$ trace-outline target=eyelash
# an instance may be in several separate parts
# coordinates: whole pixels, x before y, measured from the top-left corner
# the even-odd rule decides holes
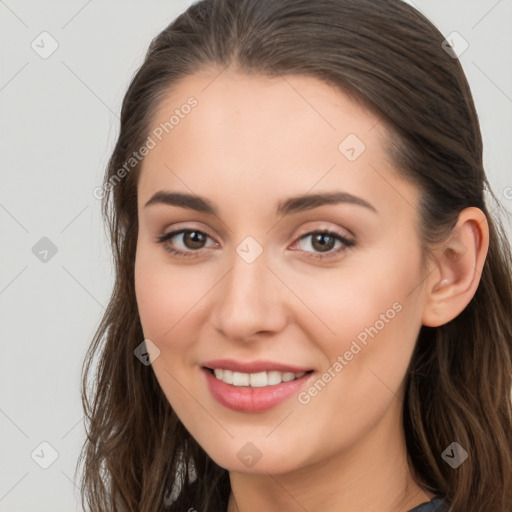
[[[325,254],[319,253],[314,253],[312,254],[307,251],[309,255],[308,257],[319,260],[323,260],[337,256],[341,252],[346,251],[354,247],[356,244],[355,240],[348,239],[334,231],[328,230],[317,230],[306,233],[298,239],[299,241],[312,235],[320,234],[322,235],[331,237],[341,242],[346,246]],[[174,256],[181,257],[195,257],[201,249],[194,251],[195,250],[183,251],[165,244],[165,242],[177,235],[189,232],[195,232],[210,238],[207,234],[199,230],[193,229],[180,229],[155,238],[158,243],[164,244],[163,246],[165,250]]]

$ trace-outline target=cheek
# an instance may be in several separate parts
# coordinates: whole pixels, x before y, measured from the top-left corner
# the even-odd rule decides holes
[[[323,329],[324,336],[337,337],[343,338],[354,337],[379,321],[382,315],[392,320],[398,319],[397,309],[409,300],[407,296],[412,289],[416,276],[396,263],[384,264],[382,255],[374,254],[371,259],[351,260],[348,265],[342,266],[338,269],[318,270],[288,277],[294,284],[294,290],[309,308],[308,320],[319,332]]]
[[[352,259],[350,265],[324,274],[317,272],[317,277],[307,276],[295,281],[298,295],[307,298],[307,306],[312,313],[296,320],[311,339],[315,339],[327,357],[326,368],[343,358],[342,367],[337,366],[339,374],[344,373],[347,379],[338,379],[339,385],[349,382],[357,389],[356,393],[371,394],[373,386],[387,385],[395,392],[399,387],[407,368],[421,324],[421,305],[418,299],[419,260],[408,251],[407,259],[402,250],[396,249],[392,251],[388,249],[381,252],[373,251],[370,259]]]
[[[171,267],[166,260],[165,252],[162,247],[148,248],[143,245],[139,244],[135,264],[135,290],[138,308],[145,336],[149,338],[162,339],[166,336],[170,336],[175,326],[184,315],[198,292],[196,285],[187,280],[187,271],[183,272],[179,267]]]
[[[301,394],[299,409],[310,421],[311,427],[320,429],[319,437],[338,436],[340,445],[349,445],[361,436],[384,415],[389,408],[398,406],[397,398],[410,360],[420,325],[420,313],[414,294],[408,295],[414,287],[415,274],[395,264],[385,268],[381,265],[367,266],[367,272],[346,272],[337,279],[332,276],[324,282],[315,281],[315,287],[309,287],[308,306],[320,316],[330,330],[317,319],[301,320],[301,329],[307,331],[326,357],[326,364],[321,370],[325,385],[320,383],[305,390],[306,394]],[[314,449],[320,451],[326,447],[321,444]]]
[[[145,339],[149,339],[158,347],[160,354],[153,362],[152,367],[161,388],[170,404],[177,412],[186,411],[188,395],[184,392],[181,383],[185,383],[189,377],[186,372],[191,347],[190,343],[194,338],[194,316],[197,312],[193,305],[198,302],[200,293],[196,283],[192,283],[186,271],[179,267],[171,268],[163,255],[156,254],[160,251],[153,249],[147,250],[142,246],[138,246],[135,267],[135,292],[140,319]]]
[[[215,284],[210,272],[199,271],[194,265],[182,265],[170,264],[163,249],[161,254],[153,248],[151,250],[141,247],[137,255],[135,266],[135,293],[144,337],[151,340],[160,350],[160,363],[173,373],[181,373],[195,362],[195,342],[199,337],[200,326],[204,324],[207,317],[206,305],[208,292]]]

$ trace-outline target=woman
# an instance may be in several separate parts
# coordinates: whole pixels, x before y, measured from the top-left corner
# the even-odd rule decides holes
[[[415,9],[398,0],[204,0],[192,5],[154,39],[123,100],[120,134],[109,163],[102,192],[115,257],[116,281],[110,304],[90,348],[84,369],[83,400],[90,424],[83,454],[82,500],[93,510],[297,511],[301,510],[503,512],[512,510],[512,314],[512,257],[501,225],[484,200],[484,189],[492,195],[482,164],[482,141],[473,99],[462,68],[439,31]],[[86,389],[94,356],[100,357],[94,390]]]

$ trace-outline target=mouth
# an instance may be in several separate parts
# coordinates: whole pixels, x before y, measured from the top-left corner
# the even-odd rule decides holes
[[[219,368],[211,368],[204,366],[203,369],[207,371],[217,379],[229,385],[236,387],[247,387],[256,388],[276,386],[283,383],[294,381],[300,379],[304,376],[313,373],[315,370],[309,370],[296,373],[292,372],[268,371],[263,371],[251,373],[238,372]]]
[[[255,373],[244,373],[217,368],[212,368],[201,366],[201,371],[205,377],[208,390],[218,403],[234,411],[248,413],[256,413],[265,411],[285,402],[295,395],[310,382],[314,379],[315,370],[309,370],[297,373],[273,371],[262,371]]]

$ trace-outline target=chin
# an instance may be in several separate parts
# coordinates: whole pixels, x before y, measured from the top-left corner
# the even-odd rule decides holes
[[[231,472],[235,472],[249,474],[276,474],[290,472],[300,467],[300,462],[291,460],[290,454],[282,452],[271,451],[266,453],[264,448],[260,450],[255,443],[248,442],[236,443],[236,447],[220,448],[217,444],[215,450],[206,452],[214,462],[221,467]]]

